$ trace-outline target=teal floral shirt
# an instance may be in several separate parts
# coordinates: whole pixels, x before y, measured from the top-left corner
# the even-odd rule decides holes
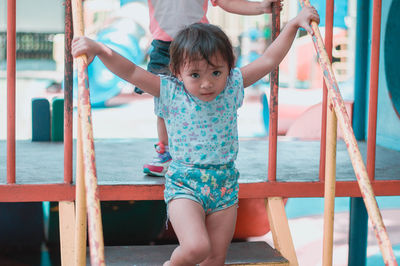
[[[237,158],[238,148],[237,109],[243,104],[244,92],[242,75],[238,67],[231,70],[230,74],[227,79],[226,87],[214,100],[207,102],[201,100],[192,95],[184,88],[184,84],[176,78],[173,77],[161,76],[160,97],[155,98],[155,114],[164,118],[169,138],[169,150],[173,160],[188,164],[225,164],[233,161]]]

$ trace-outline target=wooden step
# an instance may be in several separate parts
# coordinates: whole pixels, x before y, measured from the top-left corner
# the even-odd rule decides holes
[[[106,265],[130,266],[134,265],[141,266],[153,266],[162,265],[170,256],[176,245],[162,245],[152,246],[106,246],[105,251]],[[281,266],[285,265],[289,265],[289,262],[276,250],[264,242],[236,242],[231,244],[226,261],[226,265],[257,265],[272,266],[277,265]]]

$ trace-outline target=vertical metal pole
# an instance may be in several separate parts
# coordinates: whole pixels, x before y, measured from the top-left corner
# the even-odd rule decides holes
[[[326,123],[327,119],[327,97],[328,99],[327,87],[324,80],[323,82],[323,92],[322,107],[321,130],[320,154],[319,175],[319,180],[324,182],[325,178],[326,151],[326,135],[327,127]],[[325,31],[325,45],[329,59],[332,61],[332,49],[333,43],[332,45],[333,33],[333,20],[334,0],[326,0]]]
[[[75,265],[86,265],[86,253],[87,231],[87,211],[86,198],[85,183],[83,155],[82,142],[81,123],[81,119],[79,116],[77,126],[77,136],[76,177],[76,207],[75,238],[75,245],[74,243],[75,251],[74,253],[75,257]],[[78,101],[78,115],[81,111],[81,105]]]
[[[368,63],[369,23],[369,13],[371,1],[369,0],[357,0],[357,9],[356,38],[355,61],[355,81],[354,85],[355,89],[354,95],[353,116],[353,127],[355,136],[357,140],[365,140],[366,118],[366,100]],[[350,199],[349,245],[348,258],[348,266],[366,266],[367,247],[368,227],[368,216],[366,208],[362,198],[359,197]]]
[[[369,108],[368,115],[369,113],[368,125],[367,148],[367,171],[370,178],[372,181],[374,179],[375,171],[376,140],[377,112],[378,85],[379,79],[379,64],[380,42],[381,20],[381,0],[373,0],[373,14],[372,37],[372,46],[370,67],[371,71],[370,76]]]
[[[13,184],[16,182],[15,171],[16,173],[15,156],[15,114],[16,86],[16,0],[8,0],[7,3],[7,184]]]
[[[326,155],[326,135],[327,127],[326,123],[327,119],[327,88],[325,82],[323,84],[323,94],[322,103],[321,124],[321,129],[320,148],[320,152],[319,173],[319,179],[321,182],[325,180],[325,175]]]
[[[323,265],[325,266],[332,265],[333,242],[334,224],[334,216],[335,194],[336,170],[336,161],[337,127],[337,120],[335,112],[332,104],[330,100],[329,108],[327,114],[327,137],[326,158],[327,162],[325,172],[324,197],[324,223],[323,246]]]
[[[334,221],[335,194],[336,172],[337,121],[337,120],[332,101],[329,101],[329,108],[323,107],[323,114],[326,115],[322,117],[321,142],[321,152],[327,152],[325,155],[321,153],[320,169],[321,171],[321,161],[326,159],[326,167],[324,170],[324,178],[325,182],[324,187],[324,223],[323,246],[323,265],[325,266],[332,265],[333,249]],[[333,24],[333,20],[334,0],[326,0],[326,19],[325,46],[330,63],[332,60],[332,46]],[[325,80],[323,85],[325,106],[327,102],[327,86]],[[322,176],[320,172],[320,180]],[[330,94],[330,99],[333,97]],[[326,142],[322,143],[324,139]]]
[[[65,43],[64,66],[64,182],[68,184],[72,184],[72,177],[73,173],[72,169],[73,165],[72,161],[73,159],[73,92],[72,94],[73,86],[73,59],[71,53],[71,44],[73,36],[72,13],[71,0],[65,0]]]
[[[83,146],[82,135],[81,119],[82,109],[81,102],[78,101],[77,131],[76,156],[76,188],[75,192],[76,208],[74,246],[75,250],[74,255],[75,266],[86,265],[86,254],[87,232],[87,212],[86,197],[83,153],[82,144]],[[77,12],[75,12],[80,14],[72,14],[73,13],[71,0],[68,0],[71,7],[71,16],[73,15],[77,18],[73,19],[74,23],[79,24],[75,21],[83,20],[80,8]],[[68,42],[73,40],[67,40],[67,31],[66,34],[66,49],[70,50],[71,47],[67,48]],[[71,25],[72,29],[68,30],[68,35],[72,34],[74,25]],[[70,66],[66,66],[65,73],[68,74],[67,72]],[[72,80],[69,80],[71,89],[72,93]],[[69,58],[66,53],[66,63]],[[68,141],[66,136],[64,141]],[[70,109],[72,114],[72,105]],[[66,103],[65,109],[68,108]],[[66,98],[65,103],[68,102]],[[65,158],[64,163],[67,162]],[[72,130],[72,123],[71,128]]]
[[[354,100],[353,111],[353,127],[356,139],[361,140],[365,140],[366,118],[366,100],[367,84],[368,62],[369,33],[369,18],[370,0],[357,0],[357,11],[356,34],[355,64]]]
[[[278,99],[279,77],[279,67],[276,67],[270,74],[270,82],[271,86],[270,93],[270,104],[269,143],[268,169],[268,181],[276,181],[276,175],[277,153],[277,142],[278,120]],[[280,32],[280,3],[278,2],[273,4],[272,21],[272,40],[275,40],[278,36]]]

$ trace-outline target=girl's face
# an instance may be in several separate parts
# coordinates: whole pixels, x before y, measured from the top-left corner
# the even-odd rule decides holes
[[[229,70],[227,62],[218,55],[212,57],[210,61],[213,64],[211,65],[204,59],[192,62],[185,62],[180,68],[180,72],[177,76],[184,84],[187,91],[192,95],[203,101],[207,101],[206,102],[214,100],[224,89],[226,85],[227,78],[229,74]]]

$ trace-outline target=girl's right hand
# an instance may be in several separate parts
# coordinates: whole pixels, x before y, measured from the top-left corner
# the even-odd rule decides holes
[[[88,64],[90,64],[94,58],[99,52],[101,49],[100,44],[94,41],[89,38],[83,36],[81,37],[76,37],[72,40],[71,49],[71,53],[74,58],[76,58],[82,55],[86,54],[88,62]]]

